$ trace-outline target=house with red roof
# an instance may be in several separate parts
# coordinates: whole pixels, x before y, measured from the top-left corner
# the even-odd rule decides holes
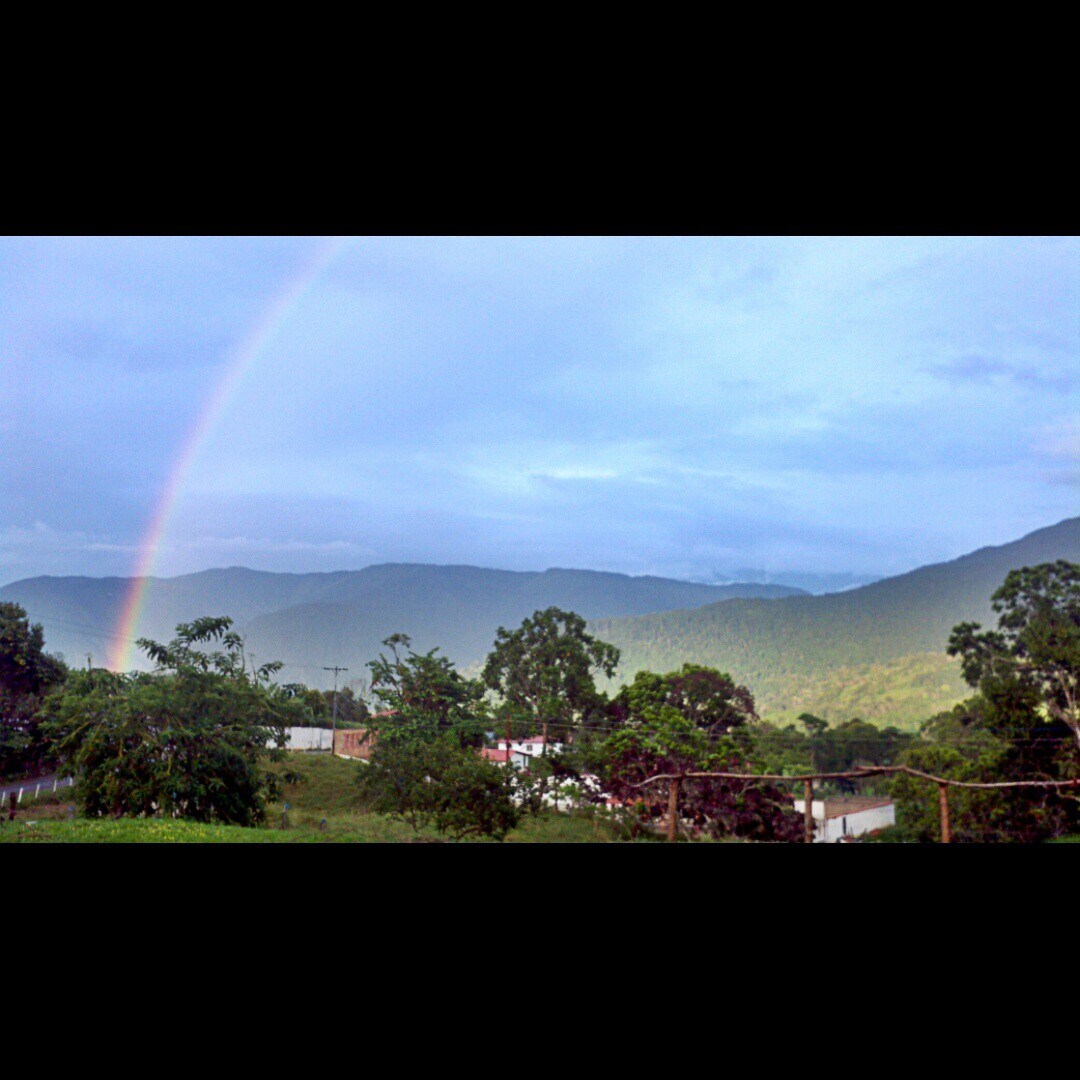
[[[506,765],[508,761],[519,770],[527,768],[531,755],[519,750],[506,751],[505,743],[499,748],[482,748],[479,752],[481,757],[498,765]]]

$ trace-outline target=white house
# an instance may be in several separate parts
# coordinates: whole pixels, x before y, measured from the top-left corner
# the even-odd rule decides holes
[[[518,740],[511,740],[509,745],[512,751],[539,756],[543,754],[545,739],[544,735],[537,735]],[[563,744],[548,737],[546,741],[549,754],[561,753],[563,749]],[[498,749],[505,751],[508,744],[504,738],[497,743]]]
[[[811,812],[815,822],[814,843],[836,842],[895,824],[895,804],[887,797],[861,796],[846,796],[812,801]],[[794,807],[797,812],[805,814],[805,800],[794,800]]]
[[[482,748],[479,752],[481,757],[497,765],[506,765],[509,756],[510,763],[519,770],[527,768],[531,755],[519,750],[512,750],[508,755],[504,743],[498,749]]]

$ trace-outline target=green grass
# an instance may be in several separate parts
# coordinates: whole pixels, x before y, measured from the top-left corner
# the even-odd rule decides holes
[[[366,812],[360,804],[355,777],[365,764],[315,753],[293,752],[273,769],[280,775],[290,772],[301,775],[302,781],[287,785],[282,799],[267,805],[267,824],[254,828],[166,819],[70,819],[71,792],[43,793],[38,803],[24,801],[15,821],[0,823],[0,843],[316,843],[335,842],[386,843],[443,841],[433,829],[415,833],[408,823],[383,815]],[[548,813],[539,817],[526,817],[506,838],[507,843],[584,843],[609,842],[618,839],[616,828],[609,822],[594,819],[592,815]]]

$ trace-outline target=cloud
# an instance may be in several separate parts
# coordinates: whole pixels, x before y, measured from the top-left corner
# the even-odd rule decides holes
[[[953,385],[973,384],[987,387],[999,378],[1033,390],[1052,390],[1067,392],[1077,384],[1077,376],[1049,368],[1041,370],[1033,364],[1010,362],[998,357],[969,354],[946,361],[924,366],[924,371]]]

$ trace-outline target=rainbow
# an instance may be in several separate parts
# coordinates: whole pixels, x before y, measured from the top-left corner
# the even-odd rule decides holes
[[[146,598],[152,570],[184,485],[203,444],[259,357],[308,292],[347,244],[347,238],[332,238],[323,244],[275,298],[240,342],[227,356],[223,364],[224,373],[198,414],[195,423],[184,440],[140,545],[135,568],[110,645],[108,667],[121,672],[129,668],[136,629]]]

